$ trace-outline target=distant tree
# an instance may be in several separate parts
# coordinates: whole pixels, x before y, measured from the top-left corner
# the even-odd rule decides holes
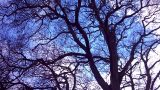
[[[3,32],[6,30],[10,30],[13,32],[8,34],[10,37],[12,43],[7,51],[13,53],[7,57],[10,57],[8,64],[9,67],[13,67],[23,72],[13,83],[17,82],[17,80],[33,89],[44,89],[55,88],[59,90],[84,90],[89,89],[118,90],[124,90],[130,88],[133,90],[158,90],[160,87],[159,81],[160,69],[156,68],[160,63],[160,58],[157,49],[160,43],[159,32],[160,25],[158,15],[160,12],[159,3],[152,0],[9,0],[5,5],[1,5],[0,18],[1,16],[1,25]],[[35,81],[26,82],[27,79],[32,79],[36,77]],[[12,70],[13,74],[18,71]],[[13,37],[17,37],[14,41]],[[0,65],[4,65],[2,62]],[[13,77],[11,73],[11,77]]]

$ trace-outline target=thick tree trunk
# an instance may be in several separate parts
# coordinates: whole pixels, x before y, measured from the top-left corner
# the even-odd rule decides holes
[[[118,58],[117,47],[116,40],[116,36],[114,31],[109,31],[109,30],[105,32],[106,42],[107,43],[110,55],[110,66],[111,78],[110,76],[111,80],[111,86],[112,90],[120,90],[119,74],[118,69]]]
[[[110,64],[111,78],[111,86],[112,90],[120,90],[119,78],[118,67],[118,58],[117,51],[115,51],[114,45],[111,45],[112,47],[111,46],[112,50],[111,48],[110,59]]]

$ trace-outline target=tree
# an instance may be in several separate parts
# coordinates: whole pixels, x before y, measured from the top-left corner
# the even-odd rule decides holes
[[[119,90],[129,88],[133,90],[139,89],[152,90],[159,89],[158,85],[160,70],[154,71],[159,63],[159,55],[155,56],[158,58],[151,58],[154,52],[158,54],[156,50],[159,45],[159,35],[158,31],[160,27],[159,25],[158,14],[160,11],[159,4],[154,2],[151,0],[85,0],[72,0],[74,1],[66,0],[11,0],[5,5],[1,5],[1,16],[2,26],[5,27],[9,25],[10,29],[16,29],[23,37],[21,38],[17,36],[20,40],[25,41],[19,49],[13,50],[12,51],[17,58],[13,58],[16,60],[23,60],[28,63],[25,63],[26,67],[22,67],[23,61],[15,63],[17,65],[8,65],[11,67],[15,67],[25,72],[21,77],[29,76],[38,77],[37,80],[42,78],[48,82],[51,81],[48,85],[43,85],[41,86],[56,88],[60,90],[67,89],[65,90],[87,89],[86,81],[89,86],[90,83],[95,82],[95,86],[104,90]],[[39,86],[32,86],[32,88],[42,88]],[[46,81],[38,81],[38,83],[42,83]],[[86,80],[79,80],[83,78]]]

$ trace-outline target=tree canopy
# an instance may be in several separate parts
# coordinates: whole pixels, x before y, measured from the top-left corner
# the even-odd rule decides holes
[[[160,38],[160,22],[159,18],[160,8],[159,2],[155,0],[8,0],[5,2],[0,1],[0,75],[0,89],[5,90],[19,89],[28,90],[32,90],[37,89],[41,90],[45,89],[50,90],[159,90],[160,86],[160,70],[158,67],[160,64],[159,48]]]

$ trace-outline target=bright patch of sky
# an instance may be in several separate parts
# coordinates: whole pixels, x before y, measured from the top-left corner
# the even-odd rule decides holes
[[[1,5],[6,4],[10,1],[12,0],[0,0],[0,3]]]

